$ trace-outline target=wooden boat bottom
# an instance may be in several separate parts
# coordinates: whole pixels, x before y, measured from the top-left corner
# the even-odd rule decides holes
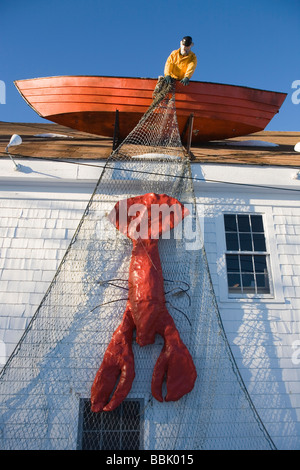
[[[116,112],[100,112],[102,111],[90,112],[85,111],[83,112],[64,113],[55,115],[44,116],[44,118],[61,125],[84,132],[105,137],[113,137],[115,132],[116,116]],[[192,144],[195,145],[214,140],[218,140],[247,135],[252,133],[259,132],[262,128],[247,124],[228,120],[222,120],[206,117],[204,118],[195,116],[192,131]],[[118,125],[117,129],[118,134],[118,138],[120,142],[125,139],[138,123],[143,115],[142,113],[124,112],[120,112],[118,116]],[[187,143],[187,132],[183,135],[187,126],[188,116],[177,116],[178,125],[183,144]]]

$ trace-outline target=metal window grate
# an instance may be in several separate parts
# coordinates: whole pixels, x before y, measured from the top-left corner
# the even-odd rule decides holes
[[[81,399],[80,404],[80,411],[78,448],[81,450],[137,450],[141,449],[141,420],[140,416],[141,412],[141,400],[126,400],[117,408],[110,412],[105,412],[95,413],[91,411],[90,399]]]
[[[266,249],[266,245],[262,215],[253,214],[225,214],[224,219],[226,243],[226,260],[228,287],[229,294],[270,294],[270,288],[268,262],[268,255]]]

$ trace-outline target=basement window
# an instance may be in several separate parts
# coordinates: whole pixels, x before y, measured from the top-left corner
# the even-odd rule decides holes
[[[270,294],[269,267],[269,255],[266,249],[266,243],[262,215],[254,214],[225,214],[224,217],[226,244],[226,261],[228,288],[229,294]]]
[[[142,449],[141,440],[141,432],[142,428],[141,423],[142,400],[132,400],[128,399],[123,401],[116,409],[110,412],[103,412],[95,413],[91,411],[91,404],[89,399],[80,399],[79,425],[78,440],[78,450],[137,450]]]

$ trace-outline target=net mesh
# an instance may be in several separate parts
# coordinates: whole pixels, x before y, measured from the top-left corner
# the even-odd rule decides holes
[[[189,158],[182,146],[177,124],[174,88],[162,89],[134,130],[109,157],[71,243],[49,288],[17,347],[1,373],[0,388],[1,415],[0,422],[1,449],[147,449],[151,450],[242,449],[274,449],[274,444],[258,415],[241,378],[223,328],[212,286],[196,206]],[[198,374],[194,389],[178,401],[160,403],[151,396],[151,380],[154,366],[163,346],[163,339],[158,335],[153,345],[141,347],[133,341],[136,374],[129,396],[115,411],[91,413],[89,401],[91,386],[113,333],[120,323],[127,300],[127,282],[132,242],[118,231],[107,219],[107,215],[119,200],[149,192],[168,194],[187,206],[190,212],[185,224],[172,231],[170,237],[159,239],[159,249],[163,272],[167,307],[185,344],[192,355]]]

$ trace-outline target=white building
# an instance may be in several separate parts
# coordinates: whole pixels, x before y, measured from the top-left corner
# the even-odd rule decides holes
[[[253,403],[277,449],[300,449],[300,198],[299,155],[292,149],[300,139],[300,133],[263,132],[238,141],[252,140],[256,145],[232,145],[217,143],[191,150],[196,158],[192,162],[195,192],[204,234],[204,243],[219,310],[234,357]],[[1,124],[0,131],[2,157],[0,161],[0,250],[0,365],[4,366],[17,344],[44,296],[78,225],[102,170],[104,158],[110,154],[110,139],[97,139],[54,125],[23,125]],[[20,168],[15,172],[13,162],[3,154],[9,138],[15,132],[22,136],[23,144],[11,152]],[[46,131],[67,134],[73,138],[58,139],[34,137]]]

